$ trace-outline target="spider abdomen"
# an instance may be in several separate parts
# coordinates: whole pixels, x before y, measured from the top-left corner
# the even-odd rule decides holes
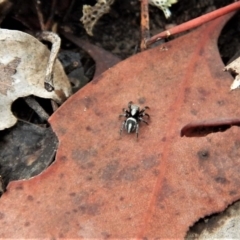
[[[128,133],[134,132],[136,130],[137,124],[138,124],[136,119],[132,117],[130,117],[126,120],[125,124],[125,128]]]

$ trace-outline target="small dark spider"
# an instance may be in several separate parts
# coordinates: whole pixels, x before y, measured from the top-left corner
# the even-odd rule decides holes
[[[124,114],[119,115],[119,118],[123,116],[127,118],[123,121],[120,131],[120,135],[121,134],[124,128],[128,133],[135,132],[138,139],[139,127],[139,123],[142,122],[148,124],[148,122],[142,118],[145,116],[150,117],[149,114],[145,113],[145,110],[150,108],[146,106],[145,106],[141,111],[139,106],[132,103],[134,102],[130,101],[128,104],[128,110],[124,108],[123,109]]]

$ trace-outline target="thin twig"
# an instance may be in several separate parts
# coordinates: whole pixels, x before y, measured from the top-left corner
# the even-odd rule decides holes
[[[172,35],[184,32],[184,31],[192,29],[214,19],[224,15],[228,13],[236,10],[240,8],[240,3],[239,1],[219,9],[212,12],[199,17],[182,24],[160,33],[152,37],[146,41],[146,45],[149,46],[155,42],[161,39],[169,37],[171,35]]]
[[[54,113],[58,108],[58,105],[55,101],[51,100],[51,105]]]
[[[48,31],[52,30],[53,23],[53,19],[55,14],[56,8],[56,0],[52,0],[51,11],[47,21],[46,22],[45,26],[45,30],[49,30]]]
[[[25,97],[24,99],[26,103],[27,103],[29,107],[33,109],[38,115],[42,121],[47,121],[49,117],[49,116],[45,110],[43,108],[33,97],[29,96],[30,97]]]
[[[67,19],[72,10],[73,7],[75,3],[75,0],[71,0],[69,7],[67,8],[66,13],[63,18],[63,21],[61,22],[66,22]]]
[[[149,15],[148,4],[148,0],[141,0],[141,43],[140,45],[141,51],[145,50],[147,48],[146,43],[150,36],[149,31]]]
[[[37,34],[37,38],[41,40],[43,40],[51,42],[52,44],[51,50],[47,66],[45,78],[44,83],[45,89],[50,92],[54,90],[53,75],[53,68],[59,51],[61,43],[61,40],[59,36],[52,32],[44,31]]]
[[[41,1],[37,0],[35,1],[35,5],[36,9],[39,22],[41,30],[44,31],[45,29],[44,18],[42,12],[40,8]]]

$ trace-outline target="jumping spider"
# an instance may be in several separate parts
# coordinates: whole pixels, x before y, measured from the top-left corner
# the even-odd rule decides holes
[[[142,118],[145,116],[150,117],[149,114],[145,113],[145,110],[150,108],[147,106],[145,106],[141,111],[139,106],[132,103],[134,102],[130,101],[128,104],[128,110],[124,108],[123,109],[124,114],[119,115],[119,118],[123,116],[127,118],[123,121],[120,131],[120,136],[124,128],[129,133],[136,131],[136,135],[138,139],[139,127],[139,123],[142,122],[148,124],[148,122]]]

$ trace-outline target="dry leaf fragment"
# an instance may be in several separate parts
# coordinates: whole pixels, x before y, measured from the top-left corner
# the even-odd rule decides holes
[[[234,74],[235,75],[236,75],[234,80],[232,84],[231,85],[230,90],[232,90],[236,89],[240,87],[240,75],[239,77],[240,69],[240,57],[239,57],[233,61],[224,68],[225,71],[228,71]]]
[[[88,34],[92,36],[93,35],[92,30],[94,26],[99,19],[100,17],[109,12],[110,8],[110,7],[114,1],[115,0],[98,0],[96,4],[93,6],[87,5],[83,5],[83,15],[81,19],[79,20],[83,23],[84,27]]]
[[[149,0],[149,4],[150,4],[157,7],[162,10],[166,18],[169,18],[171,15],[171,11],[170,13],[169,7],[171,7],[171,5],[177,3],[178,0]]]
[[[50,53],[46,46],[30,35],[19,31],[0,29],[0,105],[0,130],[13,126],[17,120],[11,111],[11,105],[13,101],[20,97],[25,97],[30,95],[34,95],[39,97],[52,99],[61,104],[71,93],[71,87],[67,77],[62,67],[61,63],[57,60],[53,69],[53,81],[55,90],[49,93],[44,87],[44,81]]]

